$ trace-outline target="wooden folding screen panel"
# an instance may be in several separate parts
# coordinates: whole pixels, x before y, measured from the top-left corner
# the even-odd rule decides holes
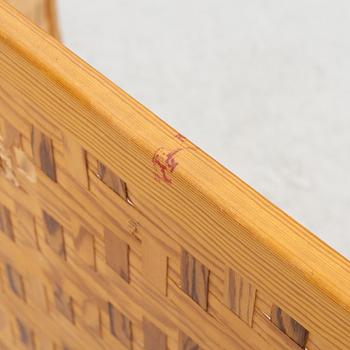
[[[312,350],[349,349],[350,329],[350,263],[171,128],[7,4],[0,0],[0,349],[78,350],[82,349],[211,350],[274,350],[307,349]]]

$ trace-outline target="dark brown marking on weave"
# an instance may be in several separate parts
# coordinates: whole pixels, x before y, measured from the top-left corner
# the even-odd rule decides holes
[[[128,198],[127,186],[126,183],[111,170],[102,163],[98,161],[98,167],[97,171],[98,171],[97,175],[100,180],[111,189],[126,201]]]
[[[8,208],[3,205],[0,204],[0,231],[2,231],[6,236],[12,240],[14,240],[14,233],[12,221],[11,216],[11,214]]]
[[[132,336],[131,323],[129,319],[119,311],[110,303],[108,303],[108,310],[110,322],[110,330],[112,335],[114,336],[130,350],[132,346]]]
[[[43,211],[43,215],[45,235],[46,241],[47,243],[51,248],[54,252],[65,259],[66,254],[65,249],[63,230],[62,226],[50,215],[47,212]]]
[[[65,293],[60,286],[56,285],[54,285],[54,297],[57,310],[63,315],[71,322],[74,323],[74,318],[73,301],[72,297]]]
[[[57,182],[56,171],[52,141],[51,139],[35,127],[32,127],[32,146],[34,162],[51,180]]]
[[[8,281],[8,284],[13,293],[23,300],[25,300],[25,291],[23,279],[21,275],[11,266],[7,264],[6,265],[6,273]]]
[[[145,318],[143,320],[144,346],[144,350],[167,350],[167,336],[156,326],[151,322]]]
[[[184,291],[197,303],[205,310],[207,310],[208,304],[208,293],[209,273],[209,269],[202,264],[187,252],[183,248],[181,258],[181,286]]]
[[[35,350],[35,339],[33,331],[30,330],[21,320],[17,319],[16,320],[18,331],[19,339],[21,342],[26,348],[31,350]]]
[[[256,288],[247,280],[237,272],[231,269],[227,269],[225,280],[225,290],[224,294],[225,304],[242,320],[252,327],[254,310],[255,304],[256,292]]]
[[[271,315],[271,320],[273,324],[277,327],[297,344],[303,348],[305,348],[309,332],[299,323],[291,317],[284,311],[279,307],[273,304]]]
[[[179,337],[179,350],[201,350],[201,349],[198,344],[197,344],[188,336],[182,332],[180,332]]]

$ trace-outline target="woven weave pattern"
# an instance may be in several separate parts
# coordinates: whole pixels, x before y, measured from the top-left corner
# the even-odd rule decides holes
[[[248,350],[347,349],[349,324],[346,296],[327,287],[326,278],[316,282],[309,275],[324,276],[316,269],[304,269],[296,257],[290,258],[289,249],[300,258],[307,251],[313,257],[328,254],[322,269],[331,266],[330,271],[346,271],[341,259],[248,188],[236,186],[236,196],[242,188],[251,201],[237,201],[243,205],[235,213],[227,199],[224,205],[213,197],[214,185],[207,193],[202,189],[211,182],[199,181],[209,174],[223,182],[234,177],[204,155],[184,137],[165,125],[48,36],[15,13],[0,0],[0,13],[5,24],[0,25],[0,349],[71,350],[89,349],[180,350]],[[276,224],[281,234],[294,229],[288,250],[264,241],[253,227],[259,223],[266,234]],[[243,226],[236,218],[247,203],[248,208],[260,207],[250,225]],[[19,28],[22,32],[21,38],[14,35]]]
[[[38,115],[36,126],[29,122],[22,114],[12,110],[7,119],[1,117],[1,218],[0,222],[2,299],[6,302],[1,306],[2,330],[8,332],[6,339],[30,349],[80,349],[82,343],[88,342],[96,348],[117,349],[215,349],[215,338],[235,338],[238,330],[254,327],[254,332],[266,332],[266,326],[270,321],[263,312],[270,316],[272,305],[262,305],[256,310],[256,288],[233,267],[210,269],[195,257],[195,253],[186,249],[162,232],[166,245],[151,233],[162,231],[137,210],[137,201],[127,183],[92,155],[83,150],[72,136],[56,130],[49,120]],[[307,331],[301,326],[288,325],[296,321],[276,317],[276,324],[301,346],[305,346]],[[190,314],[193,322],[190,330],[186,327],[178,328],[178,324]],[[290,340],[276,328],[276,338],[284,343]],[[195,340],[191,338],[197,328],[206,330]],[[10,96],[1,89],[2,107]],[[22,96],[18,109],[27,108]],[[252,348],[242,339],[241,348]],[[167,163],[160,157],[160,164]]]

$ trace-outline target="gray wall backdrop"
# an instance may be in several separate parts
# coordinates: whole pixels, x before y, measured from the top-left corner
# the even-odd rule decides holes
[[[264,195],[343,254],[350,257],[350,1],[340,0],[219,0],[179,0],[175,1],[153,0],[58,0],[61,27],[65,44],[88,62]]]

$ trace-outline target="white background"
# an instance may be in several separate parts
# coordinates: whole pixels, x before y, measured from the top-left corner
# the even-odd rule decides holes
[[[84,59],[260,192],[350,259],[350,2],[339,0],[263,0],[175,0],[58,0],[61,27],[64,43]]]

